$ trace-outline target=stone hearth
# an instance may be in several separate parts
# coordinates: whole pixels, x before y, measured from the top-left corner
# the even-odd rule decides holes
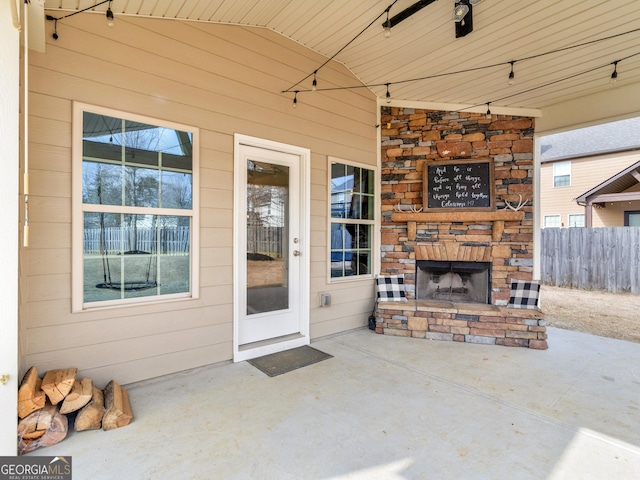
[[[542,311],[513,309],[492,305],[440,302],[424,300],[411,300],[407,302],[379,302],[377,309],[376,332],[390,335],[439,340],[509,346],[527,347],[537,349],[547,349],[546,323]]]

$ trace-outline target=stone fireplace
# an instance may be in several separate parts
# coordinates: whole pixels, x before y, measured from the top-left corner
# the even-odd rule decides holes
[[[380,302],[376,314],[376,332],[420,338],[528,347],[547,349],[544,317],[541,311],[507,308],[512,280],[531,280],[533,267],[533,119],[494,115],[489,120],[482,114],[434,111],[391,107],[382,108],[382,217],[381,274],[403,275],[409,302]],[[492,163],[493,209],[425,209],[423,203],[425,162],[451,163],[488,158]]]

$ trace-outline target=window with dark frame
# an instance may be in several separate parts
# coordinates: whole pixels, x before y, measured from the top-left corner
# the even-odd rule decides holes
[[[640,227],[640,210],[635,210],[633,211],[625,211],[624,214],[624,226],[627,226]]]

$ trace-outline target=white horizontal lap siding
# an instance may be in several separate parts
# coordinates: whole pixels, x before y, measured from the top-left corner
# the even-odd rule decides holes
[[[323,279],[313,278],[311,296],[335,287],[326,283],[326,213],[326,183],[327,155],[376,166],[376,99],[366,90],[299,95],[298,108],[292,109],[292,96],[280,92],[320,65],[326,59],[268,30],[129,17],[117,18],[117,29],[107,29],[100,15],[82,14],[60,21],[57,42],[47,33],[46,53],[30,55],[31,247],[21,253],[27,259],[20,278],[27,291],[20,299],[25,339],[25,366],[35,365],[41,370],[74,366],[100,384],[115,379],[123,384],[232,358],[233,134],[239,133],[304,147],[312,150],[312,224],[311,249],[322,263]],[[200,295],[198,299],[71,313],[71,153],[72,105],[76,101],[191,126],[200,131]],[[349,310],[351,301],[344,298],[345,318],[326,310],[317,314],[316,300],[311,300],[312,322],[318,322],[317,336],[351,328],[361,319]],[[357,81],[342,65],[328,64],[319,77],[325,86],[352,85]],[[371,281],[352,283],[354,309],[362,312]]]

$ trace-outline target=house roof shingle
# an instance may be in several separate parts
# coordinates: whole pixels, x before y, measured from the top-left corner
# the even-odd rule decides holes
[[[640,117],[628,119],[546,136],[541,138],[541,162],[547,162],[614,152],[640,149]]]

